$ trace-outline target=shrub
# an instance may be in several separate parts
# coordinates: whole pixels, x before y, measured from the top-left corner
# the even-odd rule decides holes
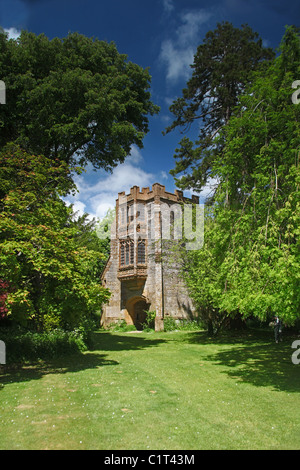
[[[164,331],[172,331],[178,329],[178,326],[174,318],[170,317],[165,317],[164,320]]]
[[[116,323],[110,324],[107,328],[108,330],[113,331],[118,331],[122,332],[135,331],[136,329],[137,328],[133,325],[128,325],[125,320],[121,320]]]
[[[27,361],[46,360],[52,359],[66,355],[78,353],[87,349],[82,333],[79,331],[66,331],[58,329],[48,332],[39,333],[24,330],[20,328],[0,328],[0,339],[5,342],[6,348],[6,359],[7,363],[23,362]]]
[[[165,317],[164,320],[164,331],[185,330],[196,330],[203,329],[203,327],[202,323],[197,320],[184,319],[182,320],[175,320],[174,318],[170,317]]]
[[[151,330],[155,328],[155,323],[156,311],[152,311],[148,310],[149,311],[145,311],[146,315],[146,319],[144,323],[143,324],[143,329],[147,331],[147,330]]]

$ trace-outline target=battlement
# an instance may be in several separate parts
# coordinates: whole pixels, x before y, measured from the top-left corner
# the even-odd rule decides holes
[[[118,194],[118,200],[119,204],[122,204],[130,202],[149,202],[152,200],[156,200],[161,199],[170,202],[182,202],[186,203],[199,204],[199,196],[194,195],[190,198],[184,197],[182,191],[176,189],[173,193],[166,191],[165,186],[158,183],[153,183],[151,191],[149,187],[143,187],[140,192],[140,186],[134,186],[130,189],[130,193],[126,195],[124,191],[119,193]]]

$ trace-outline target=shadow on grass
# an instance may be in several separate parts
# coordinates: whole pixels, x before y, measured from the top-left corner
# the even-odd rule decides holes
[[[17,364],[5,366],[0,366],[0,391],[6,383],[23,382],[41,379],[43,376],[51,374],[63,374],[72,372],[76,372],[88,369],[96,369],[105,366],[118,365],[117,361],[107,359],[105,354],[96,354],[88,352],[84,354],[78,353],[71,356],[65,356],[58,359],[46,361],[41,361],[30,364]]]
[[[137,350],[146,349],[144,348],[154,347],[167,342],[167,341],[154,335],[149,338],[145,338],[145,336],[140,336],[140,334],[130,333],[126,333],[122,334],[112,333],[103,331],[93,333],[92,340],[93,350],[110,351]]]
[[[216,351],[201,358],[224,368],[222,372],[238,381],[251,384],[257,386],[268,386],[278,391],[295,392],[300,392],[300,364],[296,365],[292,363],[291,356],[294,351],[291,346],[296,337],[285,337],[282,343],[276,344],[273,339],[272,332],[258,331],[250,331],[245,332],[222,334],[219,337],[211,338],[204,332],[191,333],[186,340],[190,343],[202,345],[216,345]]]
[[[37,361],[36,363],[16,364],[4,366],[0,366],[0,392],[5,384],[15,382],[24,382],[33,380],[37,380],[48,374],[60,374],[83,371],[83,370],[100,368],[105,366],[118,365],[118,361],[108,359],[105,353],[107,351],[136,350],[155,346],[166,341],[159,339],[150,339],[129,334],[120,335],[107,332],[95,332],[92,336],[92,345],[91,350],[85,353],[77,353],[71,356],[64,356],[58,359],[43,361]]]

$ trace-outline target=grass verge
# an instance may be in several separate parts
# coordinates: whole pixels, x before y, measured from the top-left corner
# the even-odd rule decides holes
[[[294,365],[291,360],[291,341],[287,339],[282,343],[274,345],[272,334],[247,333],[232,335],[225,334],[210,340],[203,331],[179,331],[160,333],[141,333],[97,332],[93,338],[93,350],[51,361],[21,367],[0,369],[0,419],[0,449],[78,449],[133,450],[246,449],[300,449],[300,365]]]

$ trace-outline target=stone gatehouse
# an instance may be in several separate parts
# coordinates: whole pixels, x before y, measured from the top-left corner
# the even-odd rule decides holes
[[[151,190],[147,187],[141,189],[137,186],[132,187],[128,195],[123,192],[119,193],[116,202],[116,216],[111,235],[111,253],[102,275],[102,284],[111,290],[111,297],[109,303],[104,306],[101,322],[104,327],[124,319],[129,324],[133,324],[141,330],[146,316],[145,310],[156,311],[155,327],[157,331],[163,329],[163,321],[168,316],[178,320],[193,317],[195,312],[184,282],[179,275],[179,267],[175,257],[168,254],[164,239],[170,240],[174,239],[174,222],[178,209],[184,203],[199,204],[199,198],[194,196],[190,199],[184,197],[181,191],[175,190],[174,194],[166,191],[165,186],[155,183]],[[164,218],[169,217],[166,222]],[[165,223],[163,228],[163,219]]]

